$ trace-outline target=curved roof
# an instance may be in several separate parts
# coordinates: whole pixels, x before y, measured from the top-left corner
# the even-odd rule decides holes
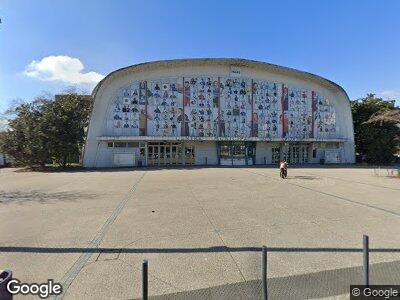
[[[334,82],[320,76],[311,73],[277,65],[253,60],[234,58],[191,58],[187,59],[182,59],[164,60],[141,63],[118,69],[110,73],[97,84],[92,93],[94,99],[98,91],[106,81],[110,80],[116,76],[130,73],[157,69],[159,68],[178,67],[194,65],[198,66],[205,65],[222,65],[243,67],[256,68],[267,71],[271,71],[303,79],[308,79],[320,84],[329,88],[338,89],[344,93],[349,101],[349,98],[345,90],[339,85]]]

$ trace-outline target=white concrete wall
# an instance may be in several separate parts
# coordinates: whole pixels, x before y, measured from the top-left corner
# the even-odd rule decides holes
[[[207,159],[207,165],[217,165],[218,163],[217,148],[217,143],[215,142],[203,141],[205,142],[198,142],[194,143],[195,151],[195,164],[198,165],[205,165],[206,163],[206,157]]]
[[[102,141],[98,143],[97,157],[95,157],[95,162],[94,162],[96,167],[114,167],[113,156],[114,153],[130,153],[135,156],[135,152],[133,148],[116,148],[118,147],[112,148],[107,146],[107,142]]]
[[[188,76],[218,76],[225,77],[230,75],[230,64],[216,64],[205,61],[201,63],[195,62],[191,65],[183,65],[178,63],[152,68],[151,64],[141,67],[128,68],[114,73],[104,79],[104,82],[100,84],[95,96],[95,101],[91,115],[83,162],[84,167],[89,167],[112,166],[108,163],[113,159],[108,157],[110,152],[103,149],[103,146],[97,147],[98,143],[97,138],[106,134],[107,130],[106,122],[108,109],[114,99],[116,94],[120,88],[127,85],[133,81],[175,76],[179,77]],[[325,81],[309,77],[300,73],[296,74],[283,69],[275,68],[256,67],[240,66],[241,72],[241,77],[280,82],[282,82],[286,85],[313,90],[329,99],[336,111],[336,124],[339,126],[338,137],[348,139],[344,144],[344,163],[355,163],[354,140],[352,118],[349,100],[346,94],[336,86],[329,84]],[[206,146],[199,146],[200,154],[196,156],[199,162],[203,164],[202,157],[209,155],[209,165],[216,157],[216,152],[211,156],[211,151],[205,151]],[[257,161],[265,155],[260,152],[257,156]]]
[[[256,164],[261,165],[259,164],[264,164],[266,160],[267,165],[268,164],[271,163],[272,156],[271,147],[265,142],[257,142],[256,145]],[[264,158],[265,156],[265,161],[264,162]]]

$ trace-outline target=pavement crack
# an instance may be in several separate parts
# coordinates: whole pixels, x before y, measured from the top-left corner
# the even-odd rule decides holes
[[[285,179],[286,184],[287,184],[304,189],[317,193],[331,197],[357,205],[376,210],[396,216],[396,217],[400,217],[400,214],[396,212],[388,210],[383,208],[368,204],[353,200],[344,197],[329,193],[321,191],[315,189],[290,182],[286,182],[286,180]],[[277,182],[283,183],[283,180],[279,180],[270,176],[246,170],[243,170],[243,171],[260,176],[268,178]]]
[[[144,172],[134,184],[132,188],[124,198],[115,208],[111,215],[107,219],[101,228],[87,246],[87,248],[93,249],[94,248],[98,248],[103,239],[105,235],[118,217],[124,209],[126,205],[132,198],[138,186],[146,174],[148,172]],[[63,287],[63,293],[55,297],[55,299],[62,299],[70,286],[77,276],[87,263],[94,252],[84,252],[80,256],[62,278],[60,282]]]
[[[148,276],[161,282],[179,291],[180,292],[184,291],[184,290],[163,279],[156,276],[149,272],[148,275]],[[124,264],[128,265],[129,266],[134,269],[139,270],[141,273],[142,269],[141,268],[134,265],[130,263],[125,261],[125,260],[119,258],[116,260],[118,260]]]
[[[215,225],[213,221],[212,217],[209,216],[204,208],[201,204],[201,202],[200,202],[190,186],[189,185],[189,189],[193,197],[197,203],[202,212],[209,222],[213,228],[215,233],[221,241],[224,247],[228,248],[220,233],[218,228]],[[228,251],[228,253],[235,265],[243,281],[245,282],[246,280],[237,262],[230,251]]]

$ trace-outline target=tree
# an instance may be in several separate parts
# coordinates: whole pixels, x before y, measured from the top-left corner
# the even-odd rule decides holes
[[[6,116],[5,116],[2,114],[0,114],[0,132],[6,131],[8,122]]]
[[[3,132],[0,144],[1,152],[9,155],[14,158],[17,164],[33,166],[39,165],[43,167],[49,159],[47,145],[47,141],[43,133],[44,129],[43,124],[43,107],[47,100],[38,98],[34,102],[20,105],[14,109],[15,118],[8,120],[8,131]]]
[[[384,122],[396,124],[400,124],[400,108],[396,108],[392,110],[386,110],[388,109],[381,110],[373,114],[366,123],[377,123],[381,124]]]
[[[379,118],[379,122],[373,121],[383,112],[396,111],[395,101],[386,101],[380,98],[376,98],[374,94],[368,94],[367,97],[358,100],[352,101],[352,109],[355,135],[356,153],[364,157],[367,162],[372,163],[384,164],[392,162],[394,158],[394,154],[399,146],[399,142],[398,138],[400,133],[400,129],[395,123],[386,121],[381,117]]]
[[[13,157],[16,163],[33,167],[38,165],[42,167],[47,163],[54,162],[65,168],[71,157],[79,157],[82,150],[85,137],[85,129],[88,125],[89,114],[92,101],[90,96],[77,94],[71,91],[62,95],[57,95],[54,100],[47,96],[37,98],[33,103],[25,103],[17,105],[12,111],[13,117],[8,120],[8,130],[2,133],[0,137],[0,151]]]
[[[48,103],[44,111],[44,120],[46,129],[46,135],[50,152],[50,155],[56,163],[64,167],[66,166],[70,158],[79,157],[82,151],[85,139],[85,130],[88,125],[89,115],[91,107],[92,101],[90,96],[80,95],[74,92],[62,95],[57,95],[54,101]]]

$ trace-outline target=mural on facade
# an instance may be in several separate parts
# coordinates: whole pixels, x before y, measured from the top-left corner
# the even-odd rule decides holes
[[[219,94],[219,85],[218,78],[212,77],[184,77],[184,93],[183,97],[184,107],[185,126],[182,131],[182,136],[205,137],[213,137],[217,136],[218,124]]]
[[[282,107],[281,103],[282,93],[282,84],[274,82],[262,81],[254,81],[253,84],[253,137],[265,138],[267,139],[280,137],[281,133],[282,115]]]
[[[126,135],[145,135],[145,126],[146,104],[146,86],[145,82],[136,82],[131,85],[121,90],[115,100],[111,109],[112,118],[108,120],[113,126],[115,134]]]
[[[329,100],[325,98],[321,95],[317,93],[314,93],[314,103],[315,107],[314,116],[314,128],[315,136],[322,139],[325,138],[334,137],[338,130],[336,122],[336,114],[334,109]]]
[[[335,110],[329,100],[314,91],[288,86],[282,83],[251,79],[207,76],[193,76],[181,78],[167,78],[136,82],[120,90],[114,101],[108,122],[112,126],[114,135],[155,136],[176,137],[180,136],[197,137],[218,137],[274,139],[298,140],[312,138],[327,138],[336,136],[337,131]]]
[[[243,138],[251,136],[252,101],[251,84],[251,80],[240,78],[220,78],[220,92],[221,96],[220,101],[219,123],[220,131],[220,136],[225,137],[238,137]]]
[[[167,78],[165,79],[147,81],[148,92],[147,103],[147,135],[152,136],[157,136],[176,137],[181,135],[182,121],[183,120],[182,111],[183,100],[182,93],[182,78]]]
[[[287,92],[288,104],[287,111],[284,112],[287,114],[288,129],[287,136],[290,139],[304,139],[311,138],[313,134],[312,117],[312,95],[311,91],[290,87],[288,87]]]

